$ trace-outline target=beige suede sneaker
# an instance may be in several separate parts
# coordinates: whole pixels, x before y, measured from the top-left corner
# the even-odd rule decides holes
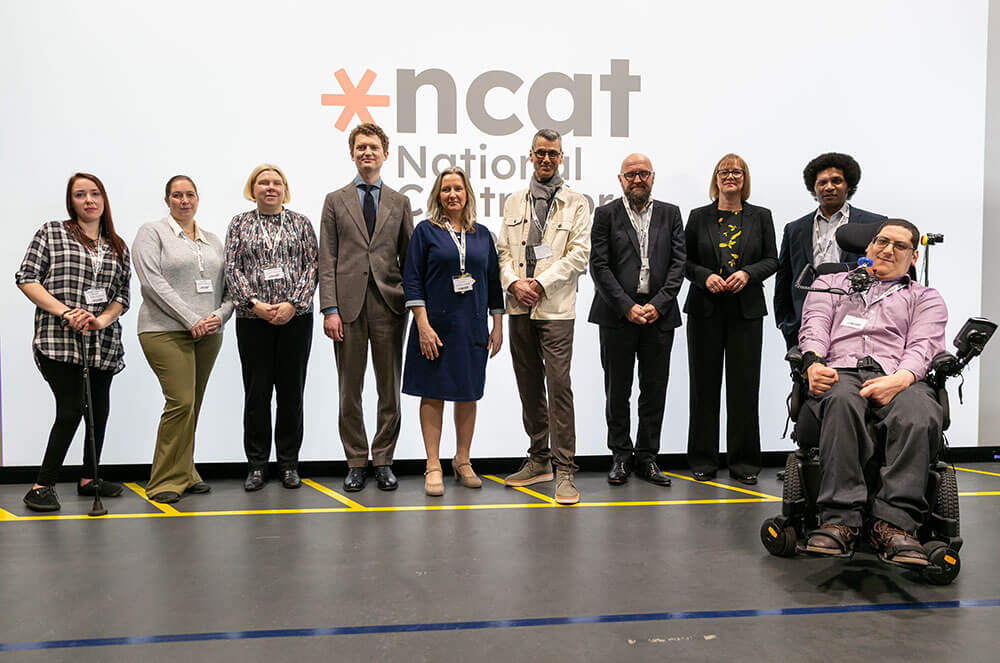
[[[517,487],[522,487],[553,480],[553,475],[551,462],[539,463],[528,457],[517,472],[507,476],[504,481],[504,486]]]
[[[579,502],[580,496],[574,484],[574,476],[572,471],[559,468],[556,474],[555,500],[558,504],[565,505],[571,505]]]

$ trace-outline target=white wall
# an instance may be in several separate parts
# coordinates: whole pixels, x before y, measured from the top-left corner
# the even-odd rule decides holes
[[[353,177],[344,133],[333,126],[341,110],[320,104],[321,94],[342,92],[333,74],[342,67],[356,85],[367,68],[377,73],[369,93],[390,96],[390,107],[371,110],[391,138],[391,155],[382,174],[389,185],[429,187],[434,176],[418,177],[408,165],[400,175],[399,151],[453,154],[526,155],[533,129],[528,116],[528,90],[545,72],[591,75],[592,136],[568,135],[563,146],[572,158],[581,150],[579,178],[571,164],[570,185],[591,196],[616,193],[615,174],[624,155],[635,150],[651,154],[657,174],[654,196],[689,209],[706,203],[710,171],[720,154],[735,150],[748,160],[753,176],[753,202],[773,209],[779,240],[782,226],[816,205],[802,184],[801,169],[812,156],[831,150],[852,153],[864,168],[856,205],[914,221],[922,230],[945,232],[949,241],[935,250],[932,276],[950,304],[949,339],[967,316],[979,314],[981,287],[978,247],[982,236],[987,10],[986,0],[959,3],[843,1],[832,6],[798,2],[578,3],[539,22],[539,3],[459,5],[428,0],[422,3],[380,3],[378,11],[342,3],[69,2],[5,3],[0,11],[7,38],[0,42],[0,69],[6,87],[0,106],[0,209],[6,230],[0,260],[11,281],[2,291],[3,465],[38,464],[53,414],[51,394],[30,360],[31,306],[11,282],[32,233],[45,220],[62,218],[65,179],[77,169],[96,173],[105,181],[118,230],[130,242],[139,224],[163,216],[162,183],[176,172],[191,174],[202,192],[198,223],[222,235],[231,216],[251,206],[240,194],[248,171],[262,160],[281,164],[290,178],[293,208],[318,223],[324,194]],[[105,462],[149,463],[162,399],[135,337],[136,308],[124,317],[127,368],[114,381]],[[206,396],[196,453],[199,461],[242,460],[241,385],[234,333],[231,324]],[[594,291],[587,277],[580,284],[573,374],[577,409],[578,454],[606,454],[602,383],[596,328],[584,321]],[[481,404],[474,456],[519,456],[527,447],[507,348],[488,367],[487,395]],[[335,424],[337,393],[332,351],[318,316],[306,396],[305,459],[343,459]],[[427,88],[417,96],[416,134],[397,129],[397,69],[449,71],[458,91],[456,134],[436,135],[435,95]],[[781,339],[770,316],[766,321],[761,402],[763,448],[789,448],[780,438],[788,386]],[[465,93],[472,79],[489,70],[510,71],[525,81],[516,93],[496,89],[487,96],[487,109],[497,118],[516,113],[526,126],[509,137],[485,135],[467,119]],[[675,341],[662,451],[684,451],[687,425],[687,364],[683,328]],[[626,59],[642,90],[629,95],[629,137],[611,137],[609,95],[598,88],[613,59]],[[950,441],[957,446],[977,445],[978,377],[973,370],[964,406],[955,409]],[[404,396],[404,423],[396,457],[422,458],[415,399]],[[508,193],[524,185],[520,179],[481,178],[474,161],[473,188]],[[547,101],[552,116],[563,120],[574,111],[568,91],[555,91]],[[374,384],[367,384],[369,435],[374,429]],[[486,224],[496,230],[499,213],[494,200]],[[413,196],[414,209],[426,207],[423,194]],[[138,283],[133,280],[134,308],[140,305]],[[79,458],[79,441],[68,460]]]

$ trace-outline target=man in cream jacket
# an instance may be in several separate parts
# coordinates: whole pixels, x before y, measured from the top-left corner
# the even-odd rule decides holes
[[[501,281],[506,293],[511,356],[522,405],[523,424],[530,441],[528,456],[519,470],[505,479],[506,486],[525,486],[552,480],[555,465],[555,501],[561,504],[574,504],[580,500],[574,484],[575,425],[570,373],[574,329],[577,280],[588,264],[590,249],[590,209],[584,196],[567,188],[558,172],[563,159],[560,133],[550,129],[541,129],[533,138],[530,157],[534,170],[528,189],[517,192],[505,201],[502,224],[497,243]]]

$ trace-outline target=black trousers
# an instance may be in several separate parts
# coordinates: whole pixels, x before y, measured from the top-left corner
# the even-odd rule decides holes
[[[874,497],[871,515],[913,533],[927,510],[925,494],[929,464],[936,455],[942,434],[943,413],[930,386],[918,381],[900,392],[884,407],[870,402],[858,393],[865,380],[882,376],[883,372],[863,369],[838,369],[838,381],[820,397],[811,397],[806,406],[817,409],[821,423],[819,443],[821,479],[817,502],[821,520],[861,528],[869,493],[863,470],[875,453],[876,443],[884,444],[884,462],[879,471],[881,484]],[[870,434],[865,417],[874,421],[875,440]]]
[[[263,469],[270,458],[272,432],[271,409],[272,395],[276,395],[276,413],[274,431],[274,442],[278,464],[281,469],[296,469],[303,436],[303,397],[307,364],[311,347],[314,318],[310,315],[297,315],[284,325],[273,325],[257,318],[238,318],[236,326],[238,349],[241,362],[245,396],[244,403],[244,446],[250,469]]]
[[[634,459],[635,463],[656,459],[659,450],[669,373],[670,356],[675,330],[660,330],[654,326],[625,323],[621,328],[600,326],[600,350],[605,382],[607,437],[608,447],[617,459],[625,460]],[[631,416],[630,405],[635,364],[637,357],[639,386],[637,435],[634,446],[630,433]]]
[[[37,484],[51,486],[56,484],[66,455],[85,412],[86,404],[82,366],[53,360],[36,352],[36,361],[44,378],[52,390],[56,403],[56,417],[50,432],[46,449],[37,479]],[[90,372],[91,394],[93,405],[94,435],[98,463],[101,454],[110,407],[110,390],[113,372],[91,368]],[[92,478],[94,461],[89,444],[84,443],[82,478]]]
[[[759,397],[763,318],[746,320],[742,315],[737,299],[730,295],[714,297],[714,312],[710,317],[688,316],[687,332],[690,386],[689,391],[689,429],[687,459],[692,471],[713,472],[719,468],[719,442],[722,375],[725,363],[727,435],[727,458],[730,472],[758,475],[761,465],[759,418]]]

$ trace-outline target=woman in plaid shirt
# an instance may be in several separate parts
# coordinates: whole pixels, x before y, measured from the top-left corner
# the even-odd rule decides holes
[[[16,276],[16,284],[35,305],[33,349],[36,364],[52,390],[56,401],[56,416],[36,482],[23,499],[27,508],[38,511],[54,511],[60,508],[55,486],[61,466],[84,412],[83,351],[90,368],[96,453],[99,461],[109,410],[109,397],[112,376],[124,368],[121,328],[118,319],[129,307],[130,264],[127,246],[115,232],[104,186],[96,176],[78,172],[67,181],[66,206],[70,220],[47,222],[35,233]],[[89,476],[95,461],[90,455],[89,445],[85,445],[82,476],[76,488],[79,495],[115,497],[123,493],[123,485],[109,481],[95,480]]]
[[[264,469],[270,456],[272,431],[271,410],[272,395],[277,395],[274,443],[282,484],[287,488],[298,488],[301,484],[297,469],[303,434],[303,392],[313,330],[313,299],[318,280],[318,245],[312,225],[307,217],[283,207],[290,200],[287,179],[279,167],[262,163],[251,172],[244,189],[244,197],[256,203],[256,208],[235,216],[229,226],[226,239],[226,282],[237,312],[236,331],[245,392],[244,413],[244,444],[250,470],[243,487],[248,491],[259,490],[265,484]]]

